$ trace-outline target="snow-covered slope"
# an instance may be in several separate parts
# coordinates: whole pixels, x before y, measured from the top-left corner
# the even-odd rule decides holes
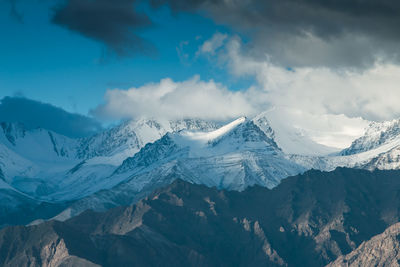
[[[149,119],[142,119],[138,120],[128,121],[114,128],[91,137],[83,139],[78,149],[78,156],[85,159],[96,158],[97,162],[101,162],[103,160],[114,165],[120,165],[124,159],[135,154],[145,145],[159,139],[168,132],[172,132],[179,131],[184,129],[209,131],[218,128],[217,124],[196,119],[190,120],[189,119],[173,121],[169,121]]]
[[[26,130],[22,124],[16,123],[0,123],[0,142],[7,147],[26,159],[37,162],[53,162],[59,160],[63,160],[66,158],[72,159],[76,157],[75,145],[77,145],[78,141],[41,128],[30,130]]]
[[[53,132],[39,128],[31,130],[26,130],[23,125],[16,123],[0,123],[0,167],[4,175],[4,180],[11,184],[17,179],[21,181],[24,178],[34,178],[39,177],[43,178],[54,174],[65,169],[75,161],[77,161],[75,148],[79,140],[71,139]]]
[[[391,120],[393,121],[379,122],[372,122],[366,130],[363,136],[353,141],[353,142],[349,148],[343,150],[341,154],[344,155],[350,155],[371,150],[386,144],[395,142],[397,138],[400,139],[400,120]]]
[[[365,135],[353,141],[353,142],[349,148],[343,150],[340,154],[344,159],[351,159],[353,166],[372,170],[377,168],[380,169],[400,169],[400,120],[392,120],[394,121],[380,122],[372,122],[366,130]]]

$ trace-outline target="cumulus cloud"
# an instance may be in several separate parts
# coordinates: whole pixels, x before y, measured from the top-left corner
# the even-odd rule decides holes
[[[247,48],[252,51],[254,58],[261,56],[267,53],[274,64],[293,67],[311,66],[367,68],[378,60],[385,60],[398,63],[400,59],[400,49],[398,45],[400,34],[398,30],[400,26],[400,3],[396,0],[377,1],[373,0],[339,0],[335,1],[327,0],[238,0],[151,0],[153,7],[168,4],[175,12],[186,11],[205,13],[217,22],[230,26],[252,38]]]
[[[82,115],[69,113],[62,109],[49,104],[21,97],[5,97],[0,100],[0,122],[17,122],[22,123],[29,129],[40,127],[47,129],[72,138],[89,136],[103,129],[100,123],[93,119]]]
[[[57,25],[62,26],[70,30],[92,39],[103,43],[112,51],[116,53],[120,56],[127,56],[138,53],[152,54],[155,50],[154,45],[140,36],[137,32],[143,28],[147,28],[153,24],[147,15],[137,11],[135,7],[138,1],[136,0],[67,0],[61,2],[55,7],[52,22]]]
[[[227,47],[226,57],[227,63],[232,73],[237,76],[244,76],[249,75],[256,78],[259,89],[267,95],[266,99],[273,106],[285,106],[301,110],[305,110],[315,114],[344,114],[350,117],[362,117],[368,120],[388,120],[400,117],[400,106],[397,101],[400,97],[400,91],[397,87],[400,83],[400,66],[391,64],[377,63],[369,69],[363,71],[339,70],[334,70],[327,68],[313,68],[309,67],[285,68],[272,64],[266,57],[262,60],[255,60],[244,53],[239,39],[233,38]]]
[[[136,88],[131,88],[127,90],[116,89],[107,91],[105,95],[105,103],[101,105],[91,112],[94,115],[103,118],[113,119],[147,117],[151,117],[171,119],[190,118],[199,118],[213,120],[224,120],[237,117],[248,114],[255,114],[258,110],[251,104],[248,93],[230,91],[220,84],[211,81],[203,81],[197,76],[184,82],[176,82],[168,78],[162,80],[158,83],[152,83]]]

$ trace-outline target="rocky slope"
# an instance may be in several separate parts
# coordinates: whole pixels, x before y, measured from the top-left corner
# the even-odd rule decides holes
[[[367,241],[362,243],[359,247],[350,253],[346,255],[341,256],[336,260],[328,265],[328,266],[332,267],[337,266],[367,266],[365,267],[374,266],[400,266],[400,223],[396,223],[388,228],[383,233],[376,236]]]
[[[369,171],[339,168],[333,172],[308,171],[303,175],[288,178],[272,190],[258,186],[251,187],[241,192],[220,190],[179,180],[147,197],[133,206],[115,208],[103,214],[89,211],[64,222],[51,221],[35,226],[20,226],[6,228],[0,231],[0,264],[6,266],[21,266],[30,263],[34,266],[49,262],[76,265],[81,264],[108,266],[239,266],[321,266],[340,259],[344,255],[367,247],[370,239],[383,232],[391,225],[399,221],[400,189],[400,171]],[[383,235],[397,236],[396,231],[388,230]]]

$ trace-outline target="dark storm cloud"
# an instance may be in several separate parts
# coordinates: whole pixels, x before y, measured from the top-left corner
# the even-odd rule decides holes
[[[21,97],[5,97],[0,100],[0,122],[19,122],[24,124],[28,128],[34,128],[41,127],[69,137],[82,137],[91,135],[101,130],[102,126],[96,120],[82,115],[69,113],[62,109],[49,104]]]
[[[209,12],[217,21],[224,22],[238,26],[264,28],[278,27],[283,30],[293,32],[310,31],[320,36],[325,37],[334,36],[348,31],[353,32],[362,32],[379,36],[400,38],[400,33],[399,29],[400,23],[400,1],[394,0],[248,0],[238,1],[234,0],[230,1],[224,0],[151,0],[153,6],[158,6],[164,3],[168,3],[173,10],[193,10],[202,9]]]
[[[154,45],[139,36],[137,31],[148,27],[152,24],[148,16],[135,10],[138,0],[65,0],[60,3],[54,9],[54,14],[52,20],[53,23],[67,28],[87,37],[103,43],[110,49],[115,52],[120,56],[127,56],[138,53],[150,54],[154,52]]]
[[[400,47],[398,43],[400,39],[400,1],[396,0],[239,0],[151,0],[152,5],[156,7],[165,4],[170,5],[174,12],[185,11],[199,11],[207,14],[219,23],[226,24],[246,33],[253,37],[253,47],[252,52],[258,55],[268,53],[272,59],[280,63],[294,66],[299,65],[313,65],[365,67],[378,59],[399,61]]]

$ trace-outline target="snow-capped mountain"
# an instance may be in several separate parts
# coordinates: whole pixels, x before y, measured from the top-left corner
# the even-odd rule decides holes
[[[34,197],[39,197],[54,201],[61,199],[68,199],[72,197],[68,191],[77,197],[95,192],[94,185],[107,176],[128,157],[133,155],[137,152],[146,144],[162,137],[165,133],[185,129],[200,129],[206,131],[217,128],[216,124],[198,120],[163,121],[143,120],[130,121],[89,138],[77,139],[72,139],[41,128],[30,130],[25,129],[23,125],[16,123],[2,123],[0,134],[0,168],[5,181],[17,189]]]
[[[72,139],[41,128],[27,130],[21,123],[0,123],[0,182],[2,183],[0,197],[8,200],[2,202],[5,206],[0,206],[4,215],[1,220],[0,225],[8,223],[19,223],[10,216],[24,209],[26,214],[37,214],[38,218],[48,218],[47,214],[58,214],[58,207],[64,207],[65,203],[77,199],[93,194],[97,191],[115,186],[119,181],[106,178],[112,175],[115,170],[127,157],[132,156],[146,144],[157,140],[168,132],[178,131],[183,129],[209,131],[217,128],[217,124],[200,120],[157,121],[141,119],[127,122],[91,137],[79,139]],[[19,216],[22,223],[26,223],[27,218],[36,219],[31,216]],[[37,212],[37,207],[44,207],[50,211]]]
[[[396,141],[396,139],[400,139],[400,120],[391,120],[393,121],[379,122],[372,122],[366,130],[363,136],[353,141],[353,142],[349,148],[343,150],[341,154],[344,155],[350,155],[359,153],[371,150],[379,147],[386,144],[392,143]]]
[[[210,185],[231,189],[241,190],[255,181],[246,181],[246,175],[242,172],[246,170],[246,165],[252,160],[253,165],[250,171],[262,170],[267,171],[263,166],[256,167],[257,163],[256,156],[260,155],[260,159],[268,159],[270,166],[274,160],[278,159],[285,161],[284,155],[273,139],[266,135],[252,120],[248,120],[244,118],[240,118],[214,131],[208,132],[199,132],[183,131],[178,133],[168,134],[154,143],[148,144],[138,153],[133,157],[126,159],[122,165],[117,169],[116,174],[134,171],[134,173],[139,172],[149,167],[157,167],[165,162],[178,161],[183,165],[183,161],[189,161],[191,172],[201,164],[195,164],[193,163],[207,162],[208,168],[203,170],[198,174],[204,178],[205,174],[215,167],[219,168],[229,158],[230,164],[222,169],[226,172],[231,168],[239,168],[234,172],[243,174],[240,180],[231,181],[233,176],[213,173],[210,176]],[[279,171],[286,173],[281,176],[287,175],[286,171],[280,170],[277,165],[274,169],[274,174],[268,178],[261,172],[256,176],[261,184],[268,187],[273,187],[280,178]],[[286,162],[286,168],[290,171],[291,162]],[[238,166],[233,165],[235,160],[238,162]]]
[[[339,166],[371,169],[398,169],[400,157],[400,131],[398,122],[373,123],[366,131],[365,135],[355,140],[349,148],[337,153],[331,153],[306,135],[293,134],[283,122],[270,124],[267,113],[263,113],[251,119],[240,118],[221,127],[214,123],[198,120],[163,121],[142,119],[125,123],[88,138],[77,139],[68,138],[44,129],[27,130],[20,124],[1,124],[0,135],[0,178],[11,192],[26,197],[36,203],[50,203],[65,210],[57,217],[64,220],[86,209],[104,210],[114,206],[131,204],[159,187],[170,183],[178,178],[194,183],[232,190],[242,190],[251,185],[256,184],[270,188],[276,187],[283,178],[303,172],[309,169],[332,170]],[[291,155],[288,151],[305,152]]]
[[[251,120],[240,118],[216,130],[210,132],[188,131],[183,131],[167,134],[155,142],[147,145],[132,157],[127,158],[106,181],[114,181],[115,186],[107,190],[103,190],[76,202],[56,218],[64,219],[77,214],[87,209],[104,210],[115,206],[131,204],[157,188],[168,184],[178,178],[194,183],[201,184],[222,189],[237,190],[241,191],[250,186],[256,184],[270,188],[276,187],[283,178],[305,171],[304,167],[289,160],[271,137],[267,135]]]
[[[198,177],[196,182],[227,189],[241,190],[252,184],[259,184],[271,188],[275,186],[282,177],[304,170],[299,166],[288,161],[273,139],[267,136],[253,121],[240,118],[212,132],[197,132],[183,131],[178,133],[168,134],[158,141],[147,145],[133,157],[126,159],[116,172],[117,174],[128,173],[131,177],[135,174],[150,171],[171,162],[180,168],[186,168],[193,178]]]
[[[400,120],[392,120],[394,121],[382,122],[372,122],[366,130],[365,135],[353,141],[350,147],[344,150],[340,154],[345,158],[353,158],[354,167],[364,168],[372,170],[375,169],[400,169]]]

